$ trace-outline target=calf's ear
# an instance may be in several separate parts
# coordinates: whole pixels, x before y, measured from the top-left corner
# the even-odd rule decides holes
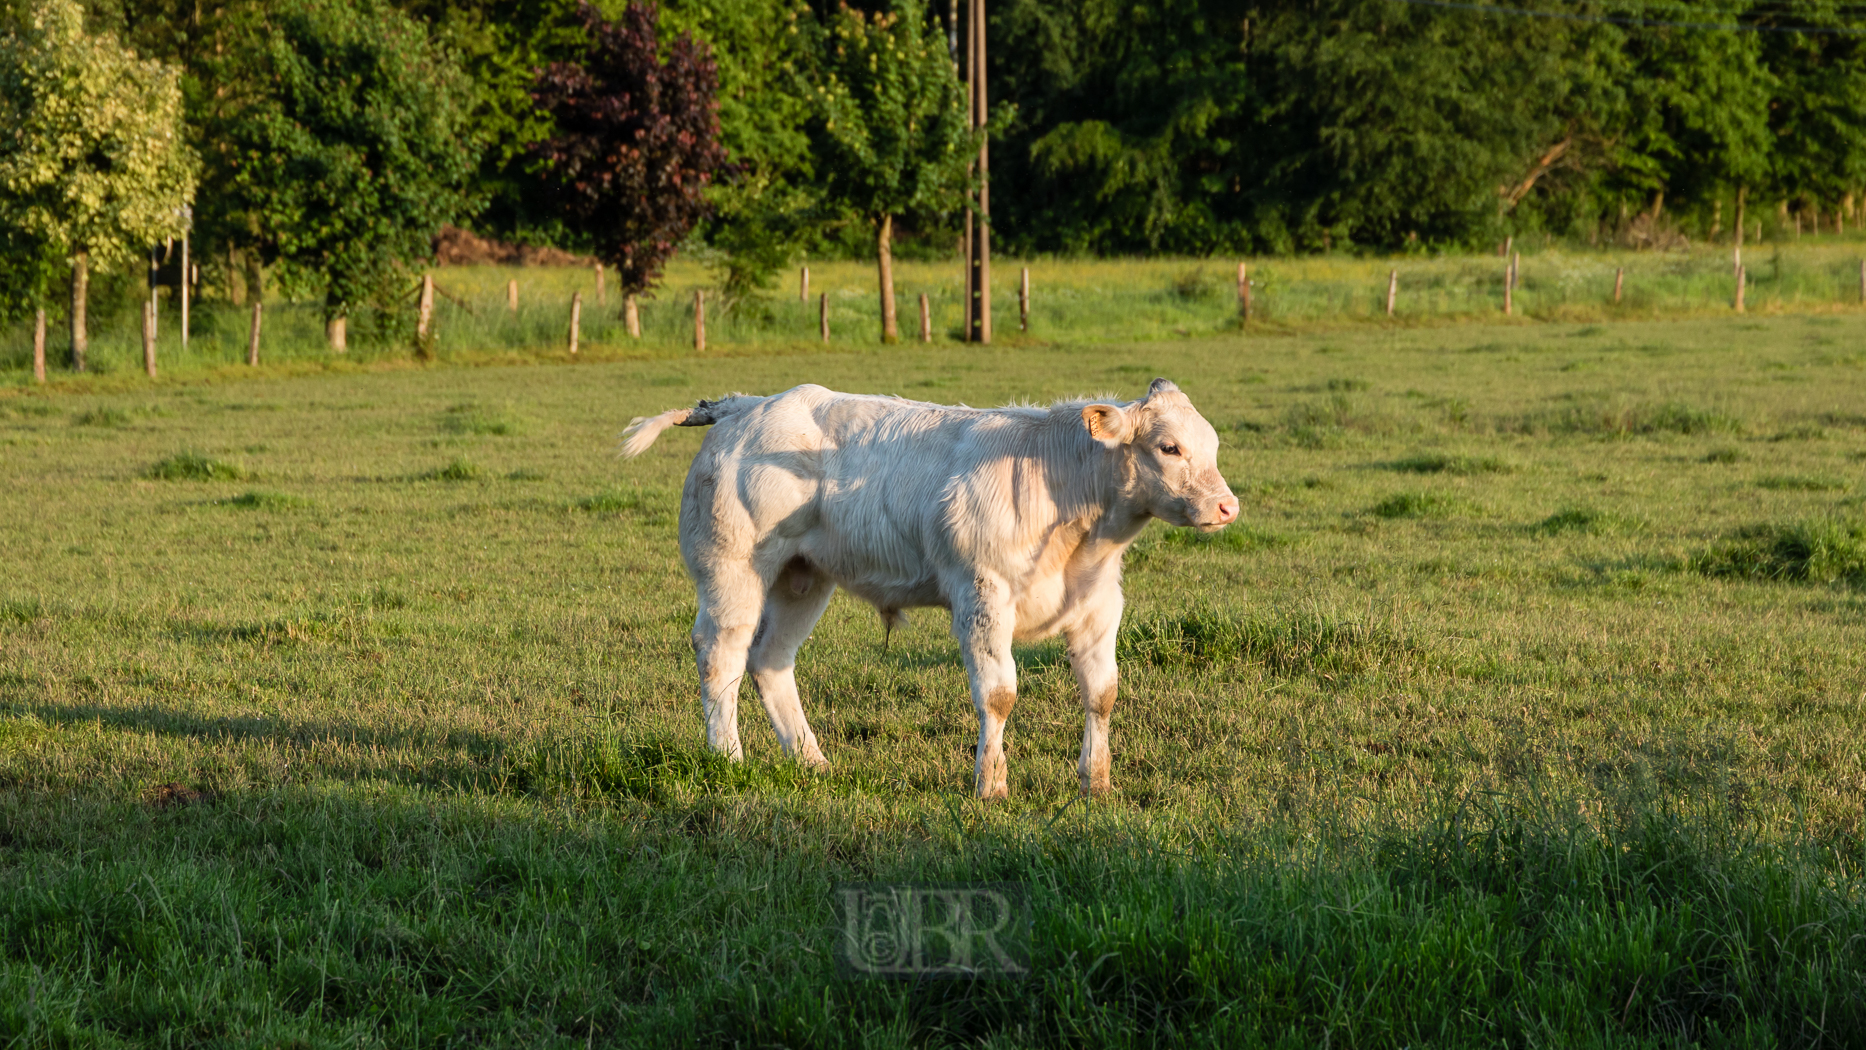
[[[1091,436],[1110,450],[1128,441],[1132,428],[1127,413],[1119,407],[1109,404],[1092,404],[1084,407],[1081,412],[1086,428]]]

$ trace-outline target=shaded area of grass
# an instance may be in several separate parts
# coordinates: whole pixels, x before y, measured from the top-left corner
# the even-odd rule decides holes
[[[1206,826],[1182,840],[1081,808],[1030,824],[967,808],[918,807],[925,831],[905,837],[847,825],[801,799],[765,803],[717,782],[691,791],[621,793],[613,820],[567,810],[559,821],[513,821],[503,806],[423,799],[401,791],[222,794],[209,785],[168,783],[140,803],[101,805],[11,793],[0,796],[11,862],[0,871],[0,1035],[30,1045],[171,1038],[201,1044],[235,1030],[266,1046],[334,1043],[659,1046],[1188,1045],[1308,1045],[1815,1045],[1826,1034],[1866,1030],[1866,902],[1848,888],[1859,867],[1843,853],[1765,845],[1751,836],[1738,808],[1707,798],[1695,807],[1667,806],[1625,789],[1597,807],[1529,791],[1471,793],[1439,800],[1416,822],[1342,833],[1332,821]],[[949,882],[961,878],[1021,883],[1032,898],[1033,975],[1022,981],[836,981],[835,885],[844,882]],[[655,779],[693,760],[644,744],[622,764]]]
[[[457,458],[443,466],[419,475],[419,480],[433,480],[453,482],[476,480],[484,476],[486,472],[481,466],[463,458]]]
[[[1423,660],[1423,651],[1411,641],[1380,625],[1352,621],[1318,613],[1277,618],[1244,618],[1206,609],[1197,609],[1181,614],[1134,618],[1124,625],[1118,641],[1117,658],[1123,662],[1132,660],[1156,667],[1233,676],[1254,666],[1275,675],[1314,674],[1362,674],[1394,664],[1415,664]]]
[[[1844,582],[1856,586],[1866,586],[1866,524],[1827,519],[1786,523],[1763,523],[1742,528],[1723,541],[1688,560],[1691,570],[1709,576],[1822,583]]]
[[[1406,492],[1396,494],[1370,507],[1368,512],[1377,517],[1389,519],[1446,517],[1461,509],[1463,503],[1452,497],[1432,492]]]
[[[239,480],[248,476],[246,470],[236,464],[212,458],[198,452],[182,452],[160,461],[150,467],[146,473],[150,478],[162,480]]]
[[[303,497],[267,490],[251,490],[224,501],[217,501],[224,505],[249,509],[276,510],[284,510],[308,507],[313,505],[312,501]]]
[[[1646,527],[1646,522],[1638,518],[1583,506],[1563,508],[1536,524],[1535,531],[1545,534],[1557,534],[1567,532],[1576,532],[1590,534],[1601,534],[1639,531]]]
[[[1387,468],[1395,471],[1427,474],[1438,473],[1460,476],[1510,472],[1513,468],[1498,457],[1440,453],[1419,453],[1384,464]]]

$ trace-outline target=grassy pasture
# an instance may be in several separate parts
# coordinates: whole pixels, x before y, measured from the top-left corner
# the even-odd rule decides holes
[[[0,395],[0,971],[0,1037],[21,1046],[649,1045],[1855,1046],[1866,1027],[1862,726],[1866,674],[1866,315],[1363,328],[1242,338],[749,355],[298,375],[285,363],[248,378],[83,384]],[[1105,391],[1135,397],[1155,374],[1174,377],[1220,430],[1243,521],[1211,538],[1154,527],[1129,555],[1112,799],[1072,802],[1081,710],[1059,645],[1020,646],[1021,698],[1009,726],[1012,799],[987,807],[968,798],[974,723],[944,614],[920,610],[885,648],[874,611],[838,597],[800,657],[799,683],[834,770],[813,776],[782,760],[750,690],[741,711],[750,761],[730,767],[704,754],[686,635],[694,602],[674,545],[678,486],[701,433],[676,429],[638,462],[610,456],[627,418],[731,390],[776,391],[801,381],[973,405]],[[834,977],[831,885],[892,880],[1021,880],[1034,901],[1036,974],[1023,982],[855,982]]]
[[[581,292],[580,354],[592,359],[684,356],[692,351],[694,290],[706,290],[708,347],[743,352],[821,352],[818,296],[828,296],[832,351],[876,344],[879,312],[874,264],[860,261],[813,260],[809,302],[799,301],[797,270],[786,271],[764,297],[727,307],[717,298],[715,273],[703,258],[683,254],[671,262],[662,286],[640,303],[643,337],[628,338],[614,286],[599,301],[592,269],[465,266],[438,269],[433,354],[446,361],[563,359],[572,294]],[[995,338],[1006,345],[1123,345],[1227,335],[1237,330],[1236,259],[1139,259],[999,258],[993,268]],[[1254,287],[1252,325],[1261,334],[1290,334],[1332,327],[1438,326],[1475,320],[1502,321],[1504,259],[1485,256],[1362,257],[1331,255],[1247,260]],[[1512,322],[1600,322],[1730,316],[1734,289],[1729,246],[1708,244],[1665,252],[1597,251],[1525,244]],[[1747,309],[1754,314],[1858,312],[1862,306],[1860,268],[1866,237],[1855,233],[1766,242],[1746,247]],[[414,333],[414,278],[411,274],[393,324],[384,331],[373,314],[361,313],[351,323],[352,350],[336,363],[325,348],[321,302],[268,299],[262,355],[268,363],[320,369],[409,359]],[[189,349],[181,351],[175,304],[165,297],[158,341],[159,366],[170,373],[239,368],[245,360],[250,309],[228,305],[211,286],[194,309]],[[934,343],[948,346],[961,337],[961,266],[956,261],[898,260],[897,303],[904,340],[918,339],[918,296],[927,295]],[[106,375],[141,375],[140,289],[113,297],[100,292],[92,313],[91,370]],[[30,384],[30,330],[22,323],[0,331],[0,386]],[[1017,287],[1022,268],[1030,269],[1033,291],[1029,331],[1019,329]],[[67,357],[68,333],[54,324],[47,352],[55,371]],[[1399,281],[1396,318],[1385,317],[1389,271]],[[520,284],[518,310],[507,306],[507,281]],[[1623,298],[1613,303],[1615,273],[1624,270]]]

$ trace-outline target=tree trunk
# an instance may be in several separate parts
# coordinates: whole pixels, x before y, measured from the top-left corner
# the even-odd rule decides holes
[[[264,292],[262,263],[257,249],[249,248],[243,250],[245,269],[245,293],[255,302],[263,301]]]
[[[877,250],[882,331],[882,342],[893,343],[898,341],[898,331],[892,267],[891,242],[892,215],[882,214],[878,226]]]
[[[334,353],[342,354],[347,352],[347,317],[343,315],[336,315],[327,319],[327,339],[330,350]]]
[[[74,371],[83,372],[86,368],[86,353],[88,349],[88,338],[86,310],[89,275],[87,251],[80,250],[74,254],[72,263],[70,326],[70,346],[71,364]]]

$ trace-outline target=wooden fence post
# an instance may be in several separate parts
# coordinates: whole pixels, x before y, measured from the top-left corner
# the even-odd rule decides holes
[[[253,300],[252,306],[247,357],[247,365],[256,367],[259,363],[262,319],[262,311],[263,307],[261,298],[256,295]]]
[[[579,349],[581,302],[581,292],[573,292],[568,333],[568,353],[573,356],[577,354]]]
[[[1397,269],[1391,269],[1389,276],[1389,283],[1386,300],[1386,314],[1390,317],[1395,315],[1397,288]]]
[[[180,303],[180,347],[185,353],[189,342],[190,313],[190,239],[186,232],[181,239],[181,258],[179,295]]]
[[[920,293],[919,298],[920,335],[922,343],[930,343],[932,339],[929,298],[926,293]],[[1866,264],[1863,264],[1863,273],[1866,273]]]
[[[1513,293],[1515,281],[1515,269],[1513,261],[1508,261],[1506,256],[1506,264],[1503,311],[1506,316],[1511,316],[1513,312]]]
[[[598,305],[606,304],[606,294],[605,271],[604,267],[600,262],[594,266],[595,274],[596,301]]]
[[[1251,287],[1248,277],[1246,264],[1240,260],[1238,264],[1238,296],[1240,327],[1245,326],[1249,322],[1251,311]]]
[[[514,279],[509,279],[507,285],[507,302],[509,312],[514,315],[518,313],[519,298],[518,282]]]
[[[703,289],[696,289],[694,295],[694,348],[696,353],[703,352],[705,348],[705,323]]]
[[[800,274],[799,297],[799,301],[803,303],[807,303],[810,293],[810,276],[809,267],[806,265],[801,268]]]
[[[418,305],[417,340],[425,342],[431,334],[434,300],[434,282],[431,272],[423,274]]]
[[[44,308],[40,306],[35,314],[33,345],[33,364],[35,381],[40,384],[46,383],[46,365],[45,352],[46,330],[46,314]],[[1866,275],[1866,265],[1863,265],[1862,272]]]
[[[624,313],[625,326],[628,335],[632,338],[639,339],[641,334],[639,311],[637,298],[634,293],[630,293],[625,296]]]
[[[157,375],[156,356],[156,333],[155,326],[156,308],[153,299],[145,301],[142,334],[144,367],[148,377],[153,378]]]
[[[1028,331],[1030,304],[1030,284],[1028,267],[1021,268],[1019,304],[1020,308],[1020,331]]]
[[[1745,291],[1746,277],[1745,272],[1740,266],[1737,271],[1734,304],[1734,311],[1740,314],[1745,312]]]
[[[1613,301],[1616,305],[1621,302],[1624,272],[1624,268],[1620,267],[1616,269],[1616,276],[1614,284]],[[1738,272],[1740,272],[1741,268],[1740,263],[1738,265]]]
[[[829,310],[827,300],[827,293],[822,293],[819,298],[819,325],[821,341],[826,344],[830,341]]]

